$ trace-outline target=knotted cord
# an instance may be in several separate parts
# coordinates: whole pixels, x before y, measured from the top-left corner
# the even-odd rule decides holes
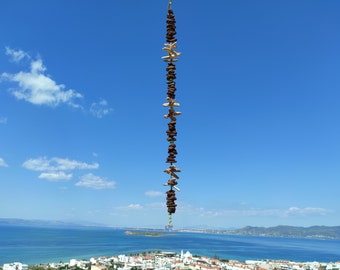
[[[169,0],[168,5],[168,10],[171,9],[172,1],[173,0]]]

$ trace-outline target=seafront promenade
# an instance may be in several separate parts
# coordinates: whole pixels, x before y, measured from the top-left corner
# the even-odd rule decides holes
[[[179,254],[175,252],[168,252],[158,251],[156,252],[145,252],[141,254],[129,255],[121,255],[109,257],[102,256],[97,258],[94,257],[88,260],[71,259],[69,262],[62,262],[36,265],[32,266],[19,262],[7,263],[3,265],[3,270],[41,270],[45,269],[50,270],[54,269],[61,270],[147,270],[215,270],[293,270],[340,270],[340,262],[296,262],[284,260],[247,260],[243,262],[232,260],[221,260],[218,258],[211,258],[203,256],[197,256],[193,255],[188,251],[184,253],[183,251]]]

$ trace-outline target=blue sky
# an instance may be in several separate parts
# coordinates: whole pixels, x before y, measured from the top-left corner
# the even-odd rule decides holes
[[[162,105],[166,100],[166,65],[161,58],[164,54],[167,1],[133,1],[3,0],[0,9],[0,217],[73,221],[84,223],[91,222],[116,226],[164,226],[167,222],[165,198],[167,176],[164,172],[168,145],[166,138],[167,121],[163,116],[168,111]],[[181,169],[176,213],[173,219],[174,227],[199,226],[226,227],[291,225],[300,226],[323,225],[340,225],[340,207],[339,200],[340,180],[340,3],[336,1],[293,0],[281,1],[264,0],[254,1],[178,1],[174,0],[172,5],[177,21],[178,50],[181,54],[177,66],[177,100],[181,105],[177,125],[177,166]]]

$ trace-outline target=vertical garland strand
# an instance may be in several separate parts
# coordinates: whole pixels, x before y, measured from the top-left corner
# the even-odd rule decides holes
[[[175,83],[176,75],[176,68],[175,63],[180,53],[175,51],[177,47],[176,28],[176,22],[173,10],[171,8],[172,1],[170,0],[168,6],[166,33],[166,40],[165,47],[163,49],[169,54],[161,58],[167,63],[166,71],[167,87],[167,102],[162,105],[168,108],[168,113],[163,117],[169,119],[168,125],[168,129],[166,132],[167,136],[167,141],[169,142],[168,151],[168,156],[165,163],[170,163],[170,166],[164,170],[170,177],[165,186],[169,186],[169,189],[166,193],[166,202],[169,218],[167,228],[172,228],[172,216],[176,211],[176,205],[175,201],[177,200],[175,190],[179,191],[179,189],[176,185],[179,178],[176,173],[180,172],[181,170],[175,166],[177,152],[175,143],[177,134],[176,127],[176,117],[182,113],[174,110],[175,108],[180,106],[180,104],[176,102],[176,81]]]

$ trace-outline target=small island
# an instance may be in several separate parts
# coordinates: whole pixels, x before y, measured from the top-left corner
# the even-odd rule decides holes
[[[133,235],[144,236],[159,237],[166,236],[170,234],[158,232],[146,231],[125,231],[125,234],[128,235]]]

